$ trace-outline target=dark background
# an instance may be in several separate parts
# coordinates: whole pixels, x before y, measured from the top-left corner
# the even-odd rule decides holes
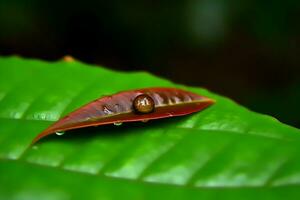
[[[30,0],[26,1],[16,0],[0,1],[0,55],[18,55],[49,60],[57,60],[67,54],[85,62],[101,65],[114,69],[127,71],[136,70],[145,70],[179,83],[204,87],[221,94],[228,96],[238,102],[256,111],[272,115],[282,121],[300,128],[300,77],[300,8],[300,1],[293,0],[277,1],[245,0],[247,1],[229,0],[145,1],[121,0],[102,1],[90,0],[75,2]]]

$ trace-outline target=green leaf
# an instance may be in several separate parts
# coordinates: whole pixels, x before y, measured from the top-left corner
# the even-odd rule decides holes
[[[300,131],[292,127],[283,124],[271,117],[255,113],[226,98],[212,93],[204,89],[182,86],[143,72],[134,72],[128,73],[112,71],[104,68],[92,66],[75,61],[69,62],[61,61],[50,63],[42,61],[9,57],[0,59],[0,199],[165,199],[277,199],[297,199],[300,194],[300,163],[298,157],[300,150]],[[193,115],[152,121],[145,123],[127,123],[120,126],[109,125],[70,131],[62,136],[50,136],[34,146],[29,147],[32,140],[37,134],[62,116],[82,105],[103,95],[112,94],[119,91],[153,86],[169,86],[183,88],[215,99],[217,103],[209,108]],[[206,75],[199,74],[199,78]]]

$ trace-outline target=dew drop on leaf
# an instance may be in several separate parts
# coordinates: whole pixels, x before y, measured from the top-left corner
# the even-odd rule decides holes
[[[31,147],[33,148],[31,149],[37,150],[38,148],[39,147],[35,145]]]
[[[113,112],[105,106],[103,108],[103,112],[108,115],[113,114]]]
[[[58,131],[54,133],[59,136],[65,135],[63,134],[66,132],[61,131]]]
[[[122,122],[114,122],[114,125],[118,126],[122,125]]]

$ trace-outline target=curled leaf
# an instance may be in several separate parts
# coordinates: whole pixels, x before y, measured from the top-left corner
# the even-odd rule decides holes
[[[102,125],[107,124],[120,124],[124,122],[145,121],[162,118],[185,115],[199,111],[214,103],[215,101],[206,97],[187,91],[175,88],[147,88],[135,90],[125,91],[117,93],[111,96],[105,96],[91,102],[72,112],[56,122],[42,132],[31,142],[34,143],[46,136],[55,133],[60,133],[64,131],[85,127]]]

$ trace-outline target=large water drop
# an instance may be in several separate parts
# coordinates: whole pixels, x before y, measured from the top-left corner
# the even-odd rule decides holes
[[[122,122],[114,122],[114,125],[118,126],[122,125]]]

